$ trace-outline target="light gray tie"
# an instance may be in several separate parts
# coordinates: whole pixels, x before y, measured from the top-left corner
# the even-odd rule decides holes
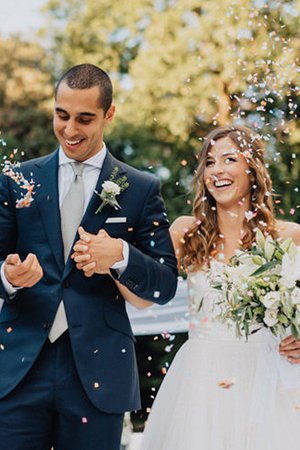
[[[74,178],[63,202],[61,208],[61,228],[64,247],[64,260],[66,262],[71,251],[75,236],[83,215],[84,207],[84,189],[82,176],[84,164],[77,162],[71,163],[74,174]],[[56,315],[49,334],[49,339],[52,343],[56,340],[67,330],[68,326],[63,301],[61,301],[57,310]]]

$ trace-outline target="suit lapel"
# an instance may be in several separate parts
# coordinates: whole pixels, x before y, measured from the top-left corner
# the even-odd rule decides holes
[[[98,195],[94,192],[89,203],[80,225],[87,231],[91,233],[96,234],[103,226],[107,217],[111,214],[113,209],[110,205],[106,205],[100,213],[96,214],[95,212],[99,206],[101,202],[101,200]],[[114,158],[109,152],[107,152],[95,189],[96,191],[100,193],[102,189],[102,185],[104,181],[109,180],[112,172],[115,167],[119,167],[120,169],[117,177],[123,176],[126,172],[121,166],[119,161]],[[69,258],[66,264],[63,276],[65,278],[67,277],[74,266],[74,262]],[[75,242],[79,238],[78,234],[75,238]]]
[[[40,162],[36,162],[37,176],[40,185],[37,189],[35,197],[36,204],[40,212],[49,243],[58,265],[62,270],[64,266],[63,247],[61,232],[59,203],[58,188],[58,151],[56,151]]]

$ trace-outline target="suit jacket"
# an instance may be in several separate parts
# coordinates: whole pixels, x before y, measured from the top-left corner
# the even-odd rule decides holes
[[[9,253],[19,253],[23,260],[29,252],[36,254],[44,271],[44,276],[34,287],[20,289],[13,298],[9,297],[0,281],[0,296],[5,299],[0,316],[0,399],[16,387],[30,369],[40,352],[47,337],[60,301],[63,299],[68,320],[70,339],[78,373],[87,395],[95,406],[102,411],[116,413],[140,408],[137,365],[134,348],[134,338],[125,308],[125,302],[111,277],[107,275],[97,275],[87,278],[77,269],[71,259],[64,263],[58,194],[58,150],[51,154],[22,164],[21,170],[26,179],[34,178],[36,186],[34,200],[28,208],[17,209],[15,205],[22,189],[8,176],[2,175],[0,181],[0,265]],[[108,151],[95,189],[100,192],[103,181],[108,180],[114,168],[119,166],[119,176],[126,175],[130,186],[117,197],[122,209],[116,210],[109,205],[105,206],[100,214],[94,214],[100,203],[99,197],[94,193],[82,220],[81,225],[90,233],[97,233],[100,228],[104,228],[110,236],[122,238],[129,243],[129,261],[126,269],[120,278],[121,282],[137,295],[161,304],[166,303],[174,296],[177,283],[177,270],[164,207],[160,194],[158,181],[153,177],[117,161]],[[126,222],[113,222],[108,218],[127,217]]]

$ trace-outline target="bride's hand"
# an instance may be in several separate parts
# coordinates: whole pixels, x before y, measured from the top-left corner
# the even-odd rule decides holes
[[[282,340],[279,346],[279,353],[283,356],[285,356],[288,360],[290,362],[294,364],[300,364],[300,340],[298,340],[294,337],[292,335]]]

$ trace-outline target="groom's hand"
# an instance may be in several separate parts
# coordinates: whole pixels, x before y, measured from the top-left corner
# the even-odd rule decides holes
[[[73,246],[74,252],[71,257],[76,262],[76,266],[79,270],[83,270],[85,275],[90,278],[94,273],[103,274],[110,273],[110,268],[117,262],[123,260],[123,242],[119,239],[111,238],[104,229],[99,230],[98,234],[96,235],[86,232],[81,226],[78,231],[79,231],[80,240]]]
[[[300,364],[300,340],[295,339],[292,335],[286,338],[282,341],[281,342],[279,346],[279,351],[281,355],[287,357],[288,361],[294,364]]]
[[[12,254],[8,255],[5,261],[4,266],[4,273],[6,278],[9,283],[15,287],[31,287],[38,283],[43,276],[43,270],[35,254],[29,253],[25,260],[21,261],[19,254]]]

